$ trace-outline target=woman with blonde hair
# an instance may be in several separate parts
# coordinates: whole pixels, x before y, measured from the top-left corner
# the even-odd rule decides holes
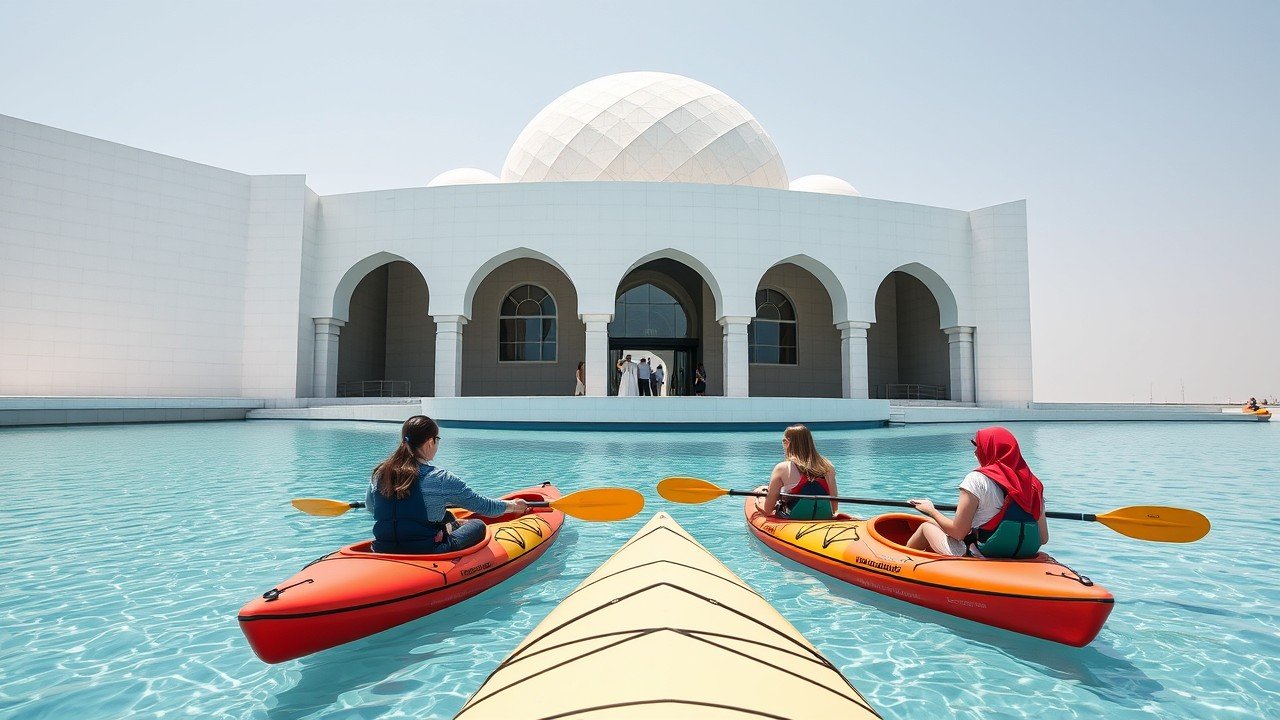
[[[404,554],[436,554],[456,551],[484,541],[486,524],[475,517],[458,524],[447,510],[447,506],[458,506],[487,517],[527,513],[529,508],[524,499],[506,500],[487,498],[476,493],[454,474],[431,464],[438,450],[441,437],[437,423],[427,416],[416,415],[403,422],[397,448],[373,470],[365,504],[375,518],[373,552]]]
[[[790,495],[835,496],[837,492],[835,468],[825,457],[818,453],[812,434],[805,425],[792,425],[784,431],[782,442],[785,459],[776,465],[772,472],[764,505],[766,512],[791,519],[831,519],[837,512],[837,502],[798,497],[782,498],[783,493]]]

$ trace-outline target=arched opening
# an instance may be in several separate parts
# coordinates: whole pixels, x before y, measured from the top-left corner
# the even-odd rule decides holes
[[[547,261],[532,257],[520,257],[500,263],[476,282],[471,304],[471,317],[462,335],[462,396],[544,396],[573,395],[577,363],[584,359],[585,329],[578,316],[576,288],[562,270]]]
[[[342,397],[381,396],[429,396],[434,394],[435,325],[429,314],[429,291],[422,274],[410,262],[393,261],[374,268],[361,278],[351,294],[347,322],[340,335],[337,374],[337,396]]]
[[[720,330],[714,318],[715,298],[711,287],[697,270],[680,261],[663,257],[642,263],[626,274],[619,284],[615,298],[614,320],[609,324],[609,394],[618,394],[620,375],[615,369],[619,360],[628,353],[637,362],[643,357],[662,367],[663,381],[661,395],[693,395],[696,367],[702,363],[707,376],[707,394],[722,394],[721,343],[704,342],[704,338],[718,338]]]
[[[939,304],[933,293],[921,280],[906,272],[894,271],[887,276],[878,288],[875,299],[875,321],[867,331],[869,392],[873,398],[894,399],[948,399],[950,395],[950,374],[948,341],[940,326]]]
[[[754,397],[840,397],[842,393],[840,332],[834,325],[831,297],[824,285],[811,271],[787,261],[774,266],[765,273],[757,288],[755,317],[748,329],[750,395]]]

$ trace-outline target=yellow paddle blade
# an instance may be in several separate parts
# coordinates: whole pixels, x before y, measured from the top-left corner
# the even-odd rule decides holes
[[[1195,511],[1179,508],[1159,506],[1133,506],[1114,510],[1108,513],[1096,516],[1096,520],[1119,533],[1134,538],[1152,541],[1178,543],[1194,542],[1204,537],[1210,531],[1210,523],[1207,517]]]
[[[351,505],[347,502],[328,499],[310,498],[299,498],[292,501],[293,507],[305,513],[316,516],[324,516],[329,517],[342,515],[352,509]]]
[[[673,502],[692,504],[704,503],[718,497],[729,494],[729,490],[721,488],[705,480],[691,477],[668,477],[659,482],[657,489],[661,497]]]
[[[557,500],[550,501],[548,505],[566,514],[583,520],[600,522],[626,519],[640,512],[644,506],[644,498],[637,490],[626,488],[595,488],[572,493]]]

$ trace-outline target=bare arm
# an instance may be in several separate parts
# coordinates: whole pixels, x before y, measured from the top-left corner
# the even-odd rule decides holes
[[[1047,525],[1047,518],[1045,514],[1045,509],[1043,501],[1042,502],[1041,514],[1037,523],[1041,541],[1041,545],[1047,545],[1049,540],[1049,531]]]
[[[909,501],[920,512],[929,517],[949,536],[959,541],[963,541],[972,528],[972,522],[978,508],[978,502],[976,496],[962,488],[960,491],[954,518],[948,518],[934,507],[931,501],[927,499],[914,499]]]
[[[773,515],[777,503],[781,494],[781,490],[789,475],[791,463],[784,461],[776,465],[771,474],[769,485],[765,499],[763,510],[768,515]]]
[[[838,496],[839,494],[836,481],[836,472],[833,467],[828,483],[830,492],[832,496]],[[839,504],[835,501],[831,501],[831,510],[833,517],[839,512]]]

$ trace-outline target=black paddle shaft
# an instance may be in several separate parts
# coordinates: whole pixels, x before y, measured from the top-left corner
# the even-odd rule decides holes
[[[781,493],[785,497],[801,497],[811,499],[826,499],[846,503],[898,507],[915,509],[914,505],[905,501],[843,497],[800,495]],[[1085,513],[1050,512],[1045,513],[1046,517],[1052,518],[1085,521],[1096,521],[1096,515]],[[756,491],[749,491],[729,490],[728,494],[732,496],[757,497],[765,497],[768,493]],[[954,511],[958,508],[954,505],[934,504],[935,509],[942,511]]]

